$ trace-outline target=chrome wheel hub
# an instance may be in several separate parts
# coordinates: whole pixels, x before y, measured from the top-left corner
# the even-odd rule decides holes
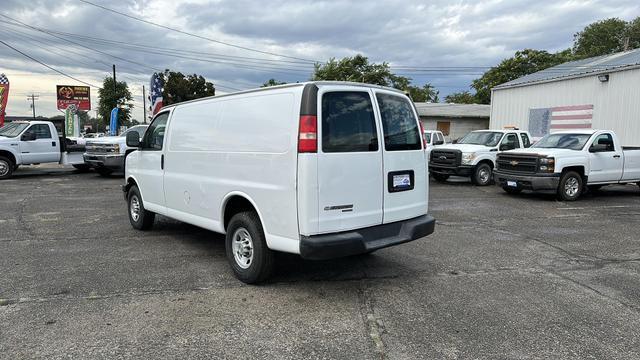
[[[130,215],[132,219],[136,222],[139,220],[140,216],[141,209],[140,202],[137,195],[133,195],[131,198],[130,203]]]
[[[234,233],[232,237],[232,249],[235,261],[237,265],[243,269],[246,269],[250,267],[253,260],[253,243],[252,238],[248,231],[244,228],[238,228]]]
[[[9,171],[9,166],[11,165],[5,161],[0,161],[0,176],[5,176]]]
[[[479,174],[479,178],[481,183],[485,183],[489,181],[490,176],[489,171],[488,171],[485,169],[481,169]]]
[[[575,196],[578,193],[579,189],[579,184],[577,179],[572,177],[565,182],[565,187],[564,187],[566,195],[570,196],[571,197]]]

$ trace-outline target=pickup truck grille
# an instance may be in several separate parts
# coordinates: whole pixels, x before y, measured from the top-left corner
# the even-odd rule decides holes
[[[439,150],[433,149],[431,153],[430,163],[433,165],[456,166],[460,166],[461,162],[461,151],[457,150],[451,150],[441,149],[443,150],[437,149]]]
[[[532,174],[537,172],[538,166],[538,157],[536,156],[519,154],[498,154],[496,162],[498,170],[510,173],[521,173]]]
[[[105,154],[114,153],[115,151],[114,145],[110,144],[87,144],[86,147],[86,152],[90,154]]]

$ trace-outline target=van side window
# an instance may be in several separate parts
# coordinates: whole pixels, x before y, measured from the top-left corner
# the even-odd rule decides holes
[[[169,113],[165,112],[157,116],[150,125],[145,133],[142,143],[142,150],[162,150],[165,131],[166,124],[168,119]]]
[[[388,94],[378,93],[376,97],[379,103],[384,135],[385,148],[387,151],[418,150],[422,149],[422,146],[419,134],[418,126],[412,106],[405,98]]]
[[[525,148],[527,148],[531,146],[530,140],[527,134],[525,133],[521,133],[521,137],[524,149]]]
[[[23,134],[27,134],[31,133],[35,134],[35,138],[38,139],[48,139],[52,138],[52,136],[48,125],[42,124],[36,124],[32,126]]]
[[[327,92],[322,97],[322,152],[359,152],[378,151],[378,141],[372,102],[368,92]]]

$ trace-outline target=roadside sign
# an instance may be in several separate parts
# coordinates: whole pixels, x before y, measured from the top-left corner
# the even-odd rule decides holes
[[[57,103],[57,108],[60,110],[66,110],[71,105],[75,105],[78,110],[86,111],[91,110],[90,93],[90,88],[86,86],[60,85],[56,85]]]

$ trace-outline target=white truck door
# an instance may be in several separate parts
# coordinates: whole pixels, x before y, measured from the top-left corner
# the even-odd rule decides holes
[[[149,126],[143,138],[141,148],[139,151],[139,159],[136,177],[145,205],[150,211],[157,212],[162,214],[166,213],[164,188],[163,184],[164,168],[164,145],[165,131],[170,112],[166,111],[157,115]]]
[[[319,223],[318,229],[320,233],[343,231],[382,224],[382,196],[383,180],[382,153],[371,94],[367,88],[357,89],[341,86],[323,86],[318,93],[318,126],[319,145],[317,154],[318,160],[318,203]]]
[[[21,136],[19,148],[20,150],[23,164],[47,163],[58,162],[60,158],[60,154],[58,144],[59,139],[53,136],[49,125],[45,124],[32,124]]]
[[[375,95],[379,117],[383,131],[383,173],[384,185],[382,189],[383,193],[384,212],[383,223],[390,223],[410,219],[427,213],[427,197],[428,191],[427,170],[427,161],[420,134],[417,114],[415,113],[414,108],[407,98],[391,91],[376,90]]]
[[[590,164],[590,171],[588,175],[588,183],[609,182],[620,181],[623,171],[623,161],[621,148],[615,144],[612,135],[608,133],[604,133],[596,136],[590,146],[589,158]],[[597,147],[601,147],[595,152],[593,152]]]

